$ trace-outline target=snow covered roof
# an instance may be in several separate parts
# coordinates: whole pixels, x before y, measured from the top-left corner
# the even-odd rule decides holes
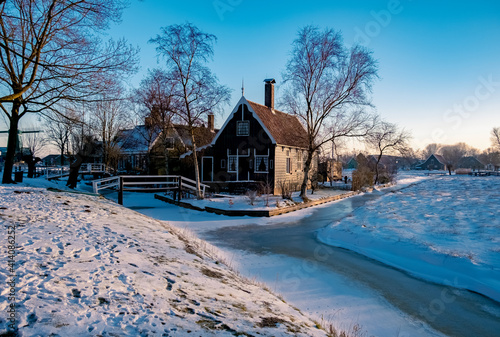
[[[121,149],[124,153],[143,153],[148,152],[160,133],[157,129],[148,128],[144,125],[137,125],[133,129],[123,130],[118,135],[119,139],[118,144]]]

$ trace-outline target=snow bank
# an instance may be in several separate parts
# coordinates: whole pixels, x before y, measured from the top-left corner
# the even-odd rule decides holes
[[[16,323],[23,335],[86,336],[92,335],[149,336],[154,335],[177,336],[205,335],[232,336],[239,333],[265,335],[324,336],[325,332],[316,328],[314,322],[259,285],[242,277],[223,264],[216,248],[162,221],[152,219],[99,197],[63,192],[52,192],[42,188],[29,187],[37,184],[37,180],[27,179],[26,183],[15,185],[0,185],[0,219],[4,241],[0,258],[0,280],[4,285],[8,279],[7,230],[10,226],[16,226],[15,244],[16,248]],[[5,313],[11,302],[8,288],[4,287],[0,295],[0,310]],[[0,315],[0,333],[7,331],[6,315]]]
[[[500,179],[495,177],[441,176],[414,184],[410,177],[402,183],[408,188],[397,190],[381,197],[354,211],[351,216],[329,226],[320,231],[318,236],[321,241],[330,245],[350,249],[406,271],[419,277],[442,284],[448,284],[480,293],[500,302],[500,220],[498,216],[500,207]]]

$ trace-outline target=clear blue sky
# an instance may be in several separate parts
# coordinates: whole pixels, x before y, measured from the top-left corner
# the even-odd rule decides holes
[[[500,1],[485,1],[377,0],[373,1],[335,0],[322,1],[202,0],[177,1],[157,0],[131,0],[130,7],[125,11],[121,25],[113,25],[110,34],[114,37],[124,37],[132,44],[141,47],[141,72],[131,79],[131,85],[138,85],[148,69],[159,66],[154,47],[147,41],[160,32],[160,27],[190,21],[204,31],[216,35],[218,39],[213,62],[209,65],[221,82],[232,89],[232,104],[223,116],[217,116],[216,125],[221,125],[241,95],[241,80],[245,80],[245,97],[263,104],[264,78],[276,77],[278,98],[282,72],[289,56],[292,42],[299,28],[309,23],[342,31],[346,46],[359,42],[371,48],[379,64],[380,80],[374,84],[373,101],[378,111],[385,119],[411,131],[414,137],[413,146],[419,149],[431,142],[452,143],[463,141],[481,149],[490,146],[489,133],[492,127],[500,124]]]

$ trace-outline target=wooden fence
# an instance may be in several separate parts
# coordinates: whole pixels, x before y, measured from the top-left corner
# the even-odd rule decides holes
[[[178,195],[178,199],[180,200],[183,192],[186,191],[195,194],[197,190],[195,181],[179,175],[131,175],[127,176],[118,176],[95,180],[92,183],[94,193],[99,193],[100,190],[107,189],[116,189],[118,192],[118,203],[123,205],[123,191],[140,192],[164,192],[172,190]],[[200,184],[202,195],[204,198],[206,190],[209,186],[204,184]]]

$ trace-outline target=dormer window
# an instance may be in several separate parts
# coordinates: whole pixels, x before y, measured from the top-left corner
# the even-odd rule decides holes
[[[237,123],[236,128],[237,126],[236,135],[239,136],[249,136],[249,121],[237,121]]]

